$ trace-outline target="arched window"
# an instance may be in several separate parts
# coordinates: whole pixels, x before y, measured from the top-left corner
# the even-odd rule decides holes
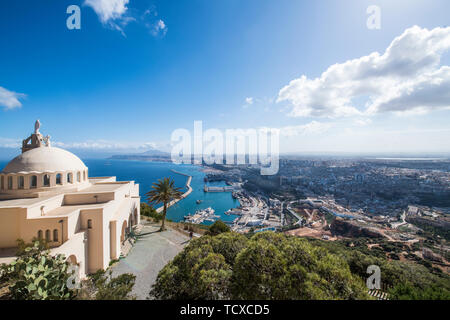
[[[1,176],[1,189],[4,189],[4,176]]]
[[[47,174],[46,173],[43,177],[43,186],[45,187],[49,187],[50,185],[50,176]]]
[[[70,263],[72,265],[78,265],[76,257],[73,255],[71,255],[71,257],[70,255],[66,261]]]
[[[31,176],[30,183],[30,188],[37,188],[37,176]]]
[[[86,171],[83,171],[83,181],[86,181]]]
[[[18,189],[24,189],[24,187],[25,181],[24,176],[19,176],[18,179]]]
[[[88,229],[92,229],[92,220],[90,219],[89,218],[87,222],[88,226]]]
[[[45,240],[48,242],[52,241],[51,240],[51,232],[50,230],[46,230],[45,236]]]
[[[10,176],[8,178],[8,189],[11,190],[13,189],[13,178],[14,177]]]
[[[72,173],[68,173],[67,176],[67,182],[72,184],[73,182],[73,174]]]
[[[62,176],[59,172],[56,176],[56,184],[58,185],[62,185]]]
[[[43,232],[44,231],[40,230],[38,232],[38,239],[41,240],[43,239]]]
[[[79,172],[77,172],[77,182],[81,182],[81,173]]]
[[[55,229],[53,231],[53,241],[57,242],[58,240],[59,242],[58,237],[58,231],[59,230]]]

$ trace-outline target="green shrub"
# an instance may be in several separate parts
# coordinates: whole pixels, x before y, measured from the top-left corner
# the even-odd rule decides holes
[[[48,250],[47,251],[41,242],[37,241],[30,245],[25,245],[23,242],[19,242],[19,257],[10,264],[2,267],[3,271],[2,280],[9,283],[9,291],[12,299],[23,300],[54,300],[71,299],[76,295],[75,291],[68,288],[67,284],[70,276],[68,270],[70,265],[63,255],[51,256]]]
[[[89,276],[89,278],[94,287],[96,292],[95,296],[95,300],[133,300],[136,298],[131,293],[134,285],[136,276],[128,273],[122,274],[116,277],[112,277],[112,273],[111,269],[107,274],[104,270],[99,270],[94,274]]]
[[[418,288],[410,283],[400,283],[389,291],[391,301],[392,300],[450,300],[450,292],[448,289],[434,285],[427,286],[426,288]]]
[[[149,296],[159,299],[368,299],[367,290],[362,279],[352,274],[346,260],[329,253],[326,249],[314,246],[306,240],[268,232],[261,232],[248,239],[243,235],[232,232],[226,232],[215,236],[205,236],[193,240],[167,265],[161,270]]]
[[[214,236],[222,233],[229,232],[230,232],[230,228],[224,222],[220,220],[217,220],[211,225],[206,233],[208,235]]]
[[[151,206],[144,202],[141,202],[141,215],[143,216],[152,218],[155,222],[159,222],[162,220],[163,216],[163,214],[162,213],[158,213],[155,208]]]

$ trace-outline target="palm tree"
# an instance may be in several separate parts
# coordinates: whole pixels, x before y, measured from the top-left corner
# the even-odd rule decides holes
[[[152,190],[146,193],[146,199],[148,203],[154,202],[157,204],[163,204],[163,214],[162,223],[160,231],[165,231],[165,225],[166,213],[168,205],[171,201],[182,198],[182,193],[180,190],[181,188],[174,187],[174,180],[167,178],[163,178],[165,179],[160,179],[152,185]]]

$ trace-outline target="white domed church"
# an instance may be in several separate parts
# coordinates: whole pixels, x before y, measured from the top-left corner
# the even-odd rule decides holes
[[[115,177],[89,177],[86,165],[75,155],[65,150],[51,146],[50,137],[45,137],[39,132],[40,124],[38,120],[35,125],[35,132],[28,138],[23,141],[21,154],[9,162],[0,173],[0,263],[12,261],[18,238],[30,243],[34,239],[45,239],[50,246],[52,254],[64,254],[73,263],[78,265],[81,277],[98,270],[107,268],[111,260],[118,259],[121,253],[121,245],[133,227],[140,223],[140,208],[139,185],[132,181],[118,182]]]

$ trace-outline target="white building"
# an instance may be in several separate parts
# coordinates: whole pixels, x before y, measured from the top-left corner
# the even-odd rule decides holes
[[[40,124],[37,120],[34,134],[23,141],[22,154],[11,161],[0,173],[0,263],[12,261],[17,241],[21,239],[28,243],[37,238],[46,239],[53,254],[63,253],[71,262],[80,266],[80,276],[108,267],[111,260],[119,258],[121,251],[121,245],[132,228],[140,222],[140,208],[139,185],[133,181],[117,182],[115,177],[89,177],[86,165],[75,155],[62,149],[51,146],[49,137],[43,137],[39,131]]]

